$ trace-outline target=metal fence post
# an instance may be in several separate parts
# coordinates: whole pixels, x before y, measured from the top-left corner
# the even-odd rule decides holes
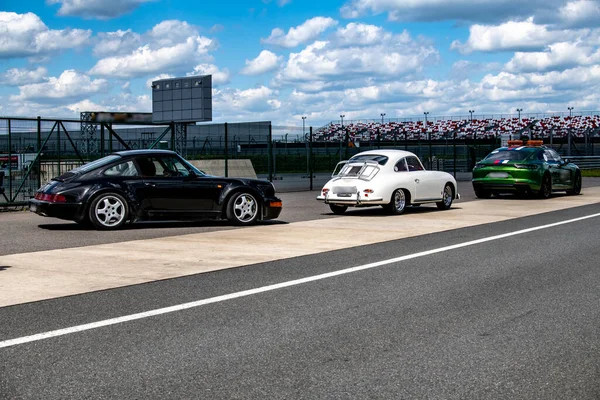
[[[309,154],[308,152],[309,158],[309,169],[310,185],[309,190],[313,191],[313,173],[312,160],[313,156],[312,151],[312,146],[313,130],[312,126],[310,127],[309,128]]]
[[[105,129],[104,124],[101,124],[100,137],[100,153],[101,157],[104,157],[105,153]]]
[[[11,123],[11,119],[8,119],[7,123],[8,125],[8,176],[9,190],[9,194],[8,198],[12,201],[15,201],[12,197],[12,144]]]
[[[453,155],[454,159],[453,166],[453,174],[456,180],[457,166],[457,158],[456,139],[457,133],[456,135],[456,130],[454,130],[453,139]]]
[[[38,188],[41,187],[41,153],[42,149],[41,148],[41,118],[39,115],[37,118],[37,126],[36,147],[38,154],[40,154],[37,158],[37,182]]]
[[[272,138],[272,127],[271,123],[269,123],[268,136],[268,171],[269,181],[271,181],[272,183],[273,177],[273,159]]]
[[[176,137],[175,128],[175,124],[172,120],[170,124],[171,134],[171,149],[172,151],[176,151],[175,142],[175,135]]]
[[[225,161],[224,159],[225,165],[225,177],[228,177],[228,155],[229,157],[228,150],[228,124],[226,121],[224,124],[224,149]]]
[[[61,152],[60,145],[61,147],[60,136],[60,124],[57,124],[57,148],[58,168],[58,176],[62,175],[61,174]]]

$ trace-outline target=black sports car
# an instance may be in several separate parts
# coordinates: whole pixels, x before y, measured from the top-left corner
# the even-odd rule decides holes
[[[278,218],[282,209],[282,201],[275,196],[275,189],[271,182],[254,179],[218,177],[205,174],[174,152],[165,150],[132,150],[115,153],[84,165],[53,179],[39,190],[29,202],[29,210],[40,215],[75,221],[82,224],[90,224],[99,229],[117,229],[126,223],[141,220],[177,220],[226,219],[237,225],[249,225],[257,221]]]

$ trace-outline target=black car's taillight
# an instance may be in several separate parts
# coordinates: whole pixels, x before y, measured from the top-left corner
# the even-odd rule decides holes
[[[35,199],[43,201],[45,201],[53,203],[63,203],[67,201],[66,197],[62,195],[58,194],[46,194],[38,192],[35,196]]]

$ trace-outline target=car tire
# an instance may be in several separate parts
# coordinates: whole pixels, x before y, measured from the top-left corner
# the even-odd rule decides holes
[[[333,204],[329,204],[329,206],[332,212],[337,215],[343,215],[346,211],[348,208],[348,206],[339,205]]]
[[[236,225],[240,225],[241,226],[254,224],[258,220],[260,212],[261,204],[255,195],[248,192],[237,192],[229,200],[227,204],[226,213],[227,220]]]
[[[437,208],[441,210],[447,210],[451,208],[454,197],[454,191],[452,185],[451,186],[448,182],[444,188],[442,201],[436,203]]]
[[[389,214],[394,215],[400,215],[405,211],[408,201],[406,193],[403,189],[396,189],[391,196],[390,203],[385,207]]]
[[[547,199],[551,197],[552,189],[552,187],[551,178],[549,174],[545,174],[542,179],[542,183],[540,189],[538,193],[538,197],[542,199]]]
[[[121,228],[128,221],[129,211],[129,207],[127,202],[120,194],[109,192],[107,193],[103,193],[94,198],[89,208],[88,215],[89,222],[97,229],[104,230],[113,230]]]
[[[575,177],[575,181],[571,190],[568,190],[565,192],[569,195],[578,195],[581,193],[582,185],[582,180],[581,173],[577,172]]]
[[[491,198],[491,194],[492,195],[490,191],[480,188],[474,188],[474,191],[477,198],[483,199],[487,199]]]

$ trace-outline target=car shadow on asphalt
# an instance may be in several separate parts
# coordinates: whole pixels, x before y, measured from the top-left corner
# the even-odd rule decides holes
[[[389,217],[391,216],[386,210],[381,207],[367,207],[363,208],[349,208],[342,216],[372,217]],[[411,206],[407,207],[403,213],[403,215],[412,214],[426,214],[432,212],[441,212],[435,205],[431,206]],[[335,214],[331,212],[325,212],[320,215],[334,216]]]
[[[241,228],[241,226],[232,225],[227,221],[201,220],[203,221],[148,221],[138,222],[131,224],[127,224],[117,230],[119,231],[153,229],[172,229],[195,228]],[[102,231],[90,226],[78,224],[73,222],[64,222],[66,223],[46,224],[42,224],[38,225],[39,228],[51,231]],[[270,220],[266,221],[260,221],[255,224],[249,226],[262,226],[288,224],[288,222],[276,220]],[[110,233],[110,230],[105,231]]]

